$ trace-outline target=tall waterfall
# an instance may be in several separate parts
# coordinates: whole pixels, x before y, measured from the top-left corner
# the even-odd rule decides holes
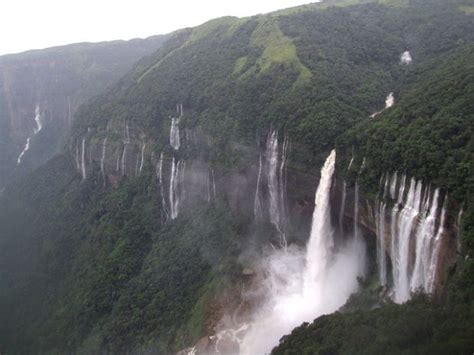
[[[343,183],[343,189],[341,203],[339,215],[339,228],[342,233],[343,231],[343,219],[344,215],[346,198],[347,190],[347,185],[345,181]]]
[[[163,152],[161,152],[157,170],[157,173],[160,189],[161,198],[163,215],[163,222],[167,221],[168,215],[168,209],[166,204],[164,191],[163,174],[163,164],[164,156]]]
[[[411,297],[411,293],[420,289],[428,293],[433,293],[438,267],[438,256],[443,237],[446,211],[444,207],[440,210],[439,188],[432,193],[429,187],[423,186],[422,181],[417,181],[413,178],[409,179],[408,190],[406,190],[407,180],[405,175],[398,176],[396,171],[391,177],[387,173],[385,177],[383,197],[379,199],[376,216],[377,250],[377,257],[379,280],[382,285],[387,285],[387,263],[386,254],[389,253],[392,266],[393,290],[393,298],[396,303],[403,303]],[[393,201],[393,207],[388,206],[387,197]],[[391,243],[386,242],[388,237]]]
[[[179,150],[180,146],[180,133],[179,126],[180,118],[182,117],[183,113],[183,109],[181,104],[177,104],[177,109],[178,117],[173,117],[171,118],[170,139],[170,144],[174,149],[175,150]]]
[[[262,293],[266,296],[266,300],[254,314],[249,327],[240,344],[240,354],[260,354],[269,353],[283,335],[288,334],[295,327],[306,321],[311,321],[320,315],[333,312],[342,306],[348,298],[358,287],[357,277],[363,274],[364,266],[364,247],[361,240],[352,239],[338,250],[334,249],[333,230],[330,217],[330,191],[335,165],[336,152],[332,150],[321,171],[321,179],[315,195],[315,204],[310,237],[305,251],[291,245],[286,249],[275,249],[268,257],[264,259],[262,267],[266,276],[262,284]]]
[[[280,228],[281,218],[280,193],[279,189],[280,185],[278,171],[279,160],[278,139],[277,132],[273,131],[270,135],[267,141],[267,145],[266,149],[267,155],[268,175],[269,208],[270,221],[274,224],[278,231],[281,232]]]
[[[387,270],[386,251],[385,253],[386,247],[385,239],[386,237],[385,229],[386,217],[386,202],[380,201],[378,205],[378,209],[377,214],[378,218],[376,219],[377,247],[377,259],[378,269],[379,281],[382,286],[387,286]]]
[[[262,204],[260,193],[260,186],[262,174],[262,157],[260,153],[259,158],[259,165],[257,179],[257,184],[255,196],[254,201],[254,216],[257,221],[261,221],[263,217]]]
[[[281,148],[279,144],[277,131],[273,131],[267,136],[265,155],[265,165],[263,163],[261,154],[259,157],[259,167],[257,179],[257,184],[254,201],[254,216],[257,221],[263,219],[264,214],[263,209],[264,203],[261,194],[261,188],[262,180],[266,177],[268,196],[268,203],[264,204],[268,207],[268,214],[270,221],[275,227],[279,234],[280,238],[280,244],[285,247],[287,243],[285,234],[287,225],[286,190],[286,171],[287,155],[289,148],[289,139],[285,134]]]
[[[144,155],[146,144],[144,140],[142,142],[141,152],[141,156],[139,168],[138,174],[140,177],[144,164]]]
[[[170,178],[169,194],[170,210],[170,216],[172,220],[178,217],[180,203],[184,197],[185,193],[184,187],[185,167],[185,161],[180,160],[176,161],[175,157],[173,157],[172,162]]]
[[[81,159],[81,168],[82,180],[84,181],[86,178],[86,171],[85,154],[85,138],[82,138],[82,142]]]
[[[124,146],[121,161],[121,167],[122,175],[125,174],[126,160],[127,153],[128,147],[131,141],[130,140],[130,135],[128,122],[127,121],[125,128],[125,133]]]
[[[37,134],[42,130],[41,113],[40,107],[39,104],[36,104],[35,111],[35,115],[34,120],[36,124],[36,128],[34,128],[33,133],[33,135],[27,138],[24,148],[20,154],[17,159],[17,165],[19,165],[20,164],[23,157],[30,147],[31,138]]]
[[[306,257],[306,269],[304,273],[304,293],[313,292],[314,283],[324,279],[326,270],[332,254],[334,245],[333,234],[333,229],[331,223],[329,195],[335,166],[336,154],[334,149],[327,159],[321,171],[321,177],[318,188],[315,195],[315,205],[313,214],[310,238],[307,246]]]
[[[103,179],[103,183],[105,187],[106,182],[105,165],[104,167],[106,154],[107,141],[107,137],[105,138],[104,139],[102,145],[102,153],[100,162],[100,166]]]

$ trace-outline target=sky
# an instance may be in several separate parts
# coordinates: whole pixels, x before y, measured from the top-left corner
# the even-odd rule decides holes
[[[2,0],[0,20],[0,55],[79,42],[95,42],[107,40],[141,38],[158,34],[164,34],[185,27],[195,26],[214,18],[229,15],[243,17],[309,3],[316,0],[201,0],[197,1],[187,0],[65,0]]]

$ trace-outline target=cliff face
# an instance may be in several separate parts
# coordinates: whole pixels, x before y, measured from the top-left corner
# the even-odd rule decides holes
[[[235,214],[247,219],[251,224],[269,224],[272,244],[283,245],[294,242],[303,246],[308,238],[314,204],[314,195],[319,179],[318,169],[308,169],[293,159],[308,149],[303,144],[295,144],[283,133],[271,130],[251,146],[233,142],[229,154],[239,158],[229,167],[210,160],[206,153],[209,149],[209,136],[197,128],[191,129],[179,125],[180,116],[166,121],[164,125],[169,129],[169,138],[155,139],[133,124],[110,120],[102,133],[89,130],[87,134],[71,141],[70,156],[83,180],[92,179],[98,185],[117,187],[122,181],[152,175],[159,187],[157,196],[162,208],[161,221],[166,223],[176,218],[184,211],[211,203],[217,198],[225,199]],[[334,180],[331,195],[332,221],[340,239],[351,238],[358,232],[364,236],[371,252],[380,283],[392,291],[392,298],[399,303],[410,299],[410,293],[422,290],[440,297],[446,280],[447,272],[455,263],[458,244],[456,223],[452,213],[446,213],[447,195],[425,183],[395,173],[382,175],[378,195],[359,193],[359,186],[351,186],[340,178]]]
[[[144,40],[120,41],[105,43],[72,45],[0,57],[0,141],[2,145],[0,156],[0,187],[4,186],[15,174],[30,170],[42,164],[61,150],[61,141],[71,126],[77,108],[90,98],[100,93],[126,73],[138,59],[158,49],[167,37],[158,36]]]

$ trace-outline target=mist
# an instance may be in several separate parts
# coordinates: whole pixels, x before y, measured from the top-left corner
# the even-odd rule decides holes
[[[264,295],[264,299],[258,306],[250,318],[250,326],[241,342],[240,354],[258,354],[269,353],[283,335],[290,333],[292,329],[304,322],[309,322],[321,315],[331,313],[339,309],[358,288],[358,277],[364,276],[365,266],[365,245],[362,239],[351,236],[336,250],[334,246],[334,229],[331,223],[329,198],[335,162],[335,151],[332,151],[321,171],[321,178],[315,197],[315,204],[310,237],[306,249],[292,245],[287,248],[275,249],[265,257],[258,268],[264,277],[259,289],[253,292]]]

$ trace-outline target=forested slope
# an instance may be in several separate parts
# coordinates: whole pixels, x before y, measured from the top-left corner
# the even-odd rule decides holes
[[[474,23],[469,1],[418,1],[344,2],[318,4],[244,19],[226,18],[214,20],[198,27],[174,32],[157,52],[140,60],[118,83],[79,108],[64,151],[50,162],[7,187],[0,199],[0,342],[7,353],[122,352],[170,353],[194,344],[201,338],[212,334],[224,311],[250,307],[239,299],[241,290],[249,286],[254,261],[277,243],[274,224],[254,221],[253,210],[259,159],[266,151],[265,140],[274,132],[292,142],[287,158],[289,215],[288,242],[301,246],[307,239],[319,169],[329,150],[337,147],[337,174],[353,185],[355,176],[345,172],[352,155],[358,168],[366,156],[367,165],[359,181],[367,200],[375,195],[382,174],[398,170],[429,182],[450,194],[453,214],[463,205],[461,256],[449,271],[449,282],[442,299],[445,309],[422,297],[404,305],[385,305],[376,310],[324,316],[312,325],[295,330],[275,352],[279,353],[344,353],[357,351],[430,353],[434,348],[449,353],[473,348],[467,336],[472,328],[472,228],[472,75]],[[189,176],[181,181],[183,198],[176,218],[170,217],[168,198],[174,200],[173,185],[179,160]],[[396,105],[370,119],[370,115],[383,109],[385,97],[393,91]],[[170,136],[178,118],[182,145],[177,149]],[[408,65],[401,63],[401,54],[408,49],[414,61]],[[378,340],[373,347],[365,347],[374,337]],[[398,339],[393,332],[407,330]],[[414,322],[414,318],[425,318],[427,323]],[[356,329],[360,337],[349,336]]]

